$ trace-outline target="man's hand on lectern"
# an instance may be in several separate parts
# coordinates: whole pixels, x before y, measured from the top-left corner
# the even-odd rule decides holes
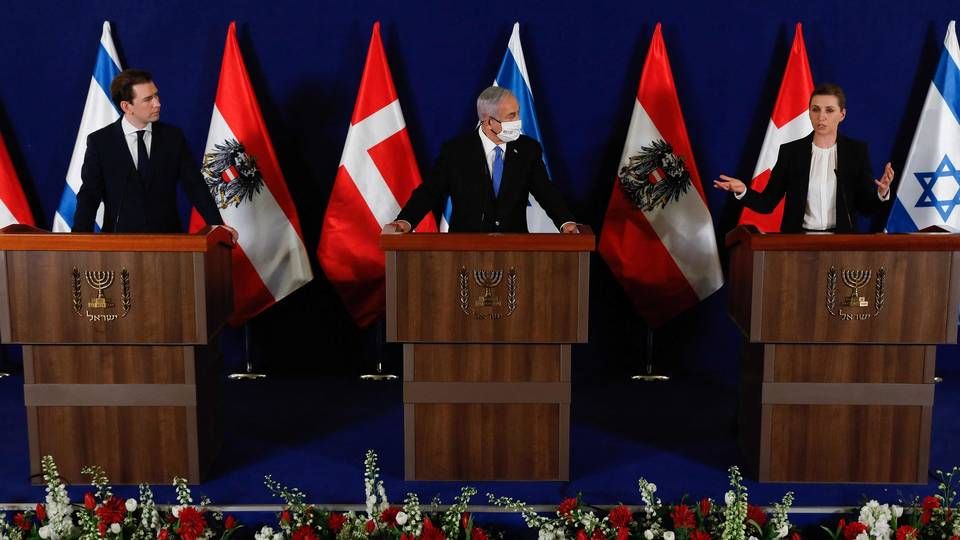
[[[567,222],[562,225],[561,232],[565,234],[577,234],[580,232],[578,227],[575,222]]]
[[[396,220],[385,225],[383,229],[383,233],[406,233],[410,232],[412,228],[410,223],[404,220]]]

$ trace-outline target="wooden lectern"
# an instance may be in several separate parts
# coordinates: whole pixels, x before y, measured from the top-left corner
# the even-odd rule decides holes
[[[25,402],[27,411],[30,460],[34,483],[41,483],[40,456],[53,455],[63,477],[71,483],[82,483],[81,468],[87,465],[101,465],[113,483],[122,484],[146,483],[167,484],[177,475],[195,484],[219,447],[217,413],[221,358],[214,338],[232,310],[231,238],[224,229],[210,229],[199,235],[50,234],[22,226],[10,226],[0,231],[0,334],[5,343],[23,344]]]
[[[937,343],[956,343],[960,289],[960,236],[940,233],[899,235],[759,234],[743,226],[726,235],[730,254],[730,314],[745,336],[745,352],[741,370],[740,422],[741,447],[761,482],[838,482],[927,483]]]
[[[387,340],[404,343],[404,428],[405,478],[409,480],[568,480],[569,472],[570,343],[586,343],[587,335],[590,252],[596,248],[594,234],[586,227],[581,234],[383,234],[380,245],[386,252]]]

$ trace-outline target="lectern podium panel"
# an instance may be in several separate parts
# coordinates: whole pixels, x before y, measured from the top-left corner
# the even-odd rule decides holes
[[[211,228],[199,235],[135,235],[51,234],[18,225],[0,230],[0,332],[4,342],[24,344],[24,392],[27,411],[31,474],[39,475],[42,455],[53,455],[64,478],[74,483],[82,480],[80,469],[86,465],[101,465],[116,484],[167,483],[176,475],[196,483],[219,445],[217,414],[221,360],[215,337],[232,309],[230,237],[227,232]]]
[[[762,481],[927,483],[937,344],[957,342],[957,307],[960,300],[960,235],[936,233],[904,235],[763,235],[742,226],[726,236],[730,252],[730,314],[745,336],[745,352],[741,366],[740,443],[755,475]],[[877,441],[895,441],[894,445],[877,445]]]
[[[586,342],[589,280],[589,255],[596,243],[589,229],[580,235],[540,234],[478,235],[464,234],[383,235],[380,246],[386,251],[387,338],[404,344],[404,418],[405,478],[412,480],[566,480],[569,474],[570,344]]]

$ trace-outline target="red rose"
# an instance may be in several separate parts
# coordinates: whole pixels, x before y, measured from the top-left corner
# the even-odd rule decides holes
[[[92,493],[88,492],[84,494],[84,508],[90,511],[94,510],[96,506],[96,501]]]
[[[629,540],[629,532],[627,528],[625,527],[621,527],[617,529],[617,540]]]
[[[365,526],[365,530],[367,534],[371,534],[375,531],[376,527],[375,521],[371,519],[366,522]]]
[[[121,523],[126,513],[125,502],[114,496],[110,496],[100,507],[95,510],[96,514],[102,523],[109,525],[115,523]]]
[[[157,540],[168,540],[169,535],[169,531],[165,528],[159,531],[157,538]]]
[[[767,522],[767,517],[761,508],[757,506],[752,505],[748,505],[747,520],[751,520],[756,523],[758,527],[762,528]]]
[[[236,522],[235,518],[231,515],[227,515],[225,519],[224,524],[225,529],[229,530],[232,529],[236,526]]]
[[[673,521],[675,528],[680,529],[691,529],[695,528],[695,517],[690,508],[685,505],[676,505],[670,515]]]
[[[47,515],[44,504],[38,503],[35,511],[37,519],[42,522],[47,520]]]
[[[379,521],[385,524],[390,527],[397,527],[396,517],[400,510],[400,507],[388,507],[387,509],[383,510],[379,517]]]
[[[24,531],[30,531],[32,527],[30,522],[23,513],[18,513],[14,515],[13,521],[16,526],[20,529]]]
[[[792,532],[790,535],[790,540],[802,540],[800,534],[797,532]]]
[[[709,534],[703,531],[695,530],[690,533],[690,540],[712,540]]]
[[[283,510],[280,515],[280,520],[281,522],[289,524],[291,520],[291,513],[287,510]]]
[[[588,537],[584,529],[578,529],[576,535],[576,540],[588,540]]]
[[[611,509],[608,515],[609,520],[612,525],[617,528],[626,527],[632,520],[632,513],[626,506],[621,504]]]
[[[402,534],[401,532],[400,540],[415,540],[415,537],[411,534],[404,532]]]
[[[318,537],[312,527],[308,525],[304,525],[293,531],[292,536],[292,540],[318,540]]]
[[[711,509],[712,505],[711,501],[707,498],[703,498],[699,503],[699,507],[701,518],[705,518],[709,513]]]
[[[927,525],[931,521],[932,517],[932,509],[925,509],[922,513],[920,519],[920,523],[923,525]]]
[[[939,498],[934,496],[926,496],[922,501],[922,508],[925,510],[930,510],[941,507],[941,502]]]
[[[346,518],[343,514],[334,512],[329,515],[328,520],[328,526],[335,534],[339,533],[346,521]]]
[[[100,537],[105,537],[106,535],[107,528],[107,524],[101,521],[98,525],[98,532]]]
[[[854,540],[859,534],[867,532],[867,527],[865,524],[858,522],[852,522],[843,527],[843,533],[845,540]]]
[[[195,540],[202,535],[207,525],[202,513],[193,507],[183,507],[179,513],[179,525],[175,530],[182,540]]]
[[[462,529],[467,530],[470,524],[470,520],[471,514],[468,512],[463,512],[461,515],[461,521],[460,519],[461,527]]]
[[[896,531],[896,536],[897,540],[916,540],[917,536],[917,530],[913,527],[909,525],[904,525],[899,527]]]
[[[488,535],[481,529],[477,527],[473,527],[471,534],[471,540],[489,540]]]
[[[571,513],[578,507],[578,500],[575,498],[567,498],[562,501],[558,506],[557,510],[559,515],[563,517],[570,517]]]

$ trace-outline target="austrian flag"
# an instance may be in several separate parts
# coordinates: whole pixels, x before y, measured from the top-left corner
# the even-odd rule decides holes
[[[658,326],[715,292],[723,283],[713,225],[691,149],[661,29],[658,22],[644,65],[617,177],[602,228],[599,251],[640,313],[651,327]]]
[[[239,234],[239,245],[233,252],[234,311],[229,322],[239,325],[313,279],[297,213],[283,176],[237,43],[235,23],[231,22],[228,31],[218,87],[202,165],[203,176],[220,210],[224,223],[235,228]],[[205,225],[195,210],[191,219],[190,231],[196,231]]]

